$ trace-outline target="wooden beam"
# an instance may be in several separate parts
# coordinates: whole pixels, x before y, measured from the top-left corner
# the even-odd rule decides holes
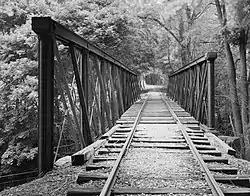
[[[209,162],[207,163],[214,162],[228,164],[228,159],[221,157],[205,157],[203,158],[204,162]]]
[[[250,177],[248,174],[247,176],[243,175],[229,175],[225,176],[219,175],[218,176],[214,176],[214,177],[217,182],[230,184],[238,186],[241,186],[250,188]]]
[[[223,192],[225,195],[226,196],[249,196],[250,194],[250,188],[221,188]]]
[[[119,126],[117,125],[113,127],[101,137],[101,138],[90,145],[72,155],[71,157],[72,165],[74,166],[78,165],[82,165],[87,162],[90,158],[92,158],[95,152],[105,144],[107,143],[108,139],[116,130]]]
[[[157,195],[164,194],[188,194],[195,195],[200,193],[200,192],[195,190],[185,189],[163,188],[140,188],[129,187],[125,188],[121,188],[112,190],[112,195],[127,195],[136,194],[134,195],[143,194],[150,194],[148,195],[155,194],[159,194]],[[92,188],[75,188],[73,189],[68,191],[67,196],[75,196],[90,195],[88,196],[98,195],[102,192],[101,191],[100,189]]]
[[[77,178],[77,183],[80,184],[95,180],[106,180],[108,177],[108,175],[102,174],[86,173],[80,173]]]

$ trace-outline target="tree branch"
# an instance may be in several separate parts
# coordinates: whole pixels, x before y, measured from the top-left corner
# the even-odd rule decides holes
[[[155,18],[147,17],[137,16],[141,19],[154,21],[166,30],[178,43],[183,49],[184,47],[184,46],[176,35],[168,28],[167,28],[165,24],[164,24],[159,20]]]
[[[226,25],[227,19],[226,13],[225,2],[224,0],[221,0],[221,5],[222,11],[223,21],[224,27]]]
[[[204,9],[196,14],[194,14],[194,17],[193,15],[192,20],[196,20],[197,19],[208,9],[210,5],[213,5],[213,3],[210,3],[206,5]]]
[[[249,26],[247,26],[246,31],[245,37],[246,43],[248,42],[249,28]]]
[[[225,26],[224,19],[222,11],[220,2],[218,1],[220,0],[214,0],[217,10],[219,20],[221,24],[221,27],[224,27]]]
[[[217,42],[211,41],[200,40],[200,42],[198,43],[207,44],[215,43]]]

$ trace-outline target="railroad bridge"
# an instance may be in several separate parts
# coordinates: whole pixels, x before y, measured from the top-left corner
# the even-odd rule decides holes
[[[208,53],[169,75],[169,82],[167,88],[161,88],[145,91],[140,84],[140,74],[122,63],[104,51],[85,40],[50,18],[37,18],[32,19],[32,28],[39,37],[39,173],[40,177],[52,169],[62,149],[67,147],[75,150],[71,157],[70,164],[74,166],[72,174],[76,176],[72,185],[62,184],[56,189],[69,195],[138,195],[142,194],[185,195],[250,195],[250,189],[249,176],[239,174],[238,169],[235,165],[231,165],[227,156],[234,155],[235,151],[213,135],[215,123],[214,74],[214,65],[217,55],[214,51]]]

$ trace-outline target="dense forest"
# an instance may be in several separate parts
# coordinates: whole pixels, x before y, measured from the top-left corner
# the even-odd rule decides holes
[[[16,172],[36,167],[36,162],[38,150],[37,145],[38,95],[37,91],[38,85],[38,69],[37,56],[38,38],[31,28],[31,18],[35,16],[49,16],[89,41],[98,46],[129,66],[137,70],[144,76],[149,74],[158,75],[157,84],[166,84],[168,74],[209,51],[214,51],[218,53],[216,64],[216,128],[221,134],[240,137],[241,157],[250,160],[249,88],[250,76],[248,38],[250,22],[250,0],[6,0],[0,2],[0,88],[1,92],[0,97],[0,175]]]

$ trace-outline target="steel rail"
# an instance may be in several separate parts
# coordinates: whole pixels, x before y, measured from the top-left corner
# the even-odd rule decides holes
[[[99,196],[110,196],[111,194],[112,188],[114,184],[116,179],[116,175],[118,171],[119,166],[123,157],[130,145],[135,131],[137,126],[139,122],[141,117],[142,111],[143,110],[146,103],[148,99],[148,95],[147,97],[144,101],[137,115],[134,123],[123,147],[111,171]]]
[[[206,180],[209,184],[211,189],[214,196],[225,196],[224,194],[218,185],[213,176],[206,165],[200,154],[196,148],[193,142],[186,131],[186,129],[179,119],[169,104],[162,95],[162,92],[161,95],[163,101],[168,108],[171,114],[176,122],[178,126],[181,130],[183,135],[189,146],[191,151],[198,161],[201,167],[205,173]]]

